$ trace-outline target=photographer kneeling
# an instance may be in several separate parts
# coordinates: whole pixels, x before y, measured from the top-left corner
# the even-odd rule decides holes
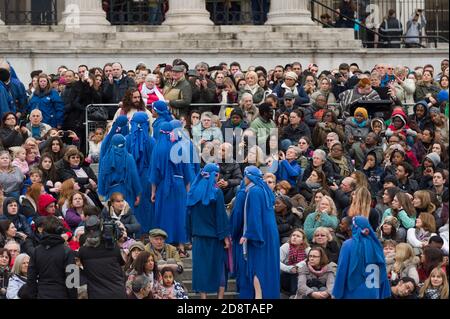
[[[88,299],[127,299],[124,275],[122,268],[125,262],[122,257],[120,249],[117,244],[118,240],[126,235],[126,230],[122,228],[114,221],[108,220],[102,221],[96,216],[89,216],[86,221],[85,227],[86,233],[86,239],[84,244],[79,250],[79,256],[87,281]]]

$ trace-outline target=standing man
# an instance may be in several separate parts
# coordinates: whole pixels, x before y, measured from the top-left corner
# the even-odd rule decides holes
[[[196,65],[196,76],[189,80],[192,88],[192,103],[204,103],[206,104],[213,103],[215,100],[216,85],[209,77],[208,69],[209,67],[207,63],[203,62]],[[211,111],[211,107],[204,106],[200,108],[202,112],[207,111]]]
[[[411,17],[407,23],[407,29],[405,35],[408,38],[405,38],[406,47],[408,48],[421,47],[421,41],[420,36],[422,36],[422,29],[424,29],[426,25],[426,21],[425,16],[422,9],[416,9],[415,13]],[[421,22],[418,22],[420,18]]]
[[[172,69],[172,81],[167,83],[164,89],[164,98],[168,102],[172,112],[176,117],[184,116],[188,116],[190,110],[190,106],[192,99],[192,88],[190,83],[186,80],[185,75],[186,70],[184,65],[175,65]]]

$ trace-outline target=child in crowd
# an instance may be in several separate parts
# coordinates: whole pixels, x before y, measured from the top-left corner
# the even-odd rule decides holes
[[[174,272],[172,268],[168,267],[164,267],[161,271],[161,282],[159,286],[155,295],[155,299],[189,299],[182,285],[178,282],[174,280]]]
[[[98,163],[99,161],[101,145],[104,137],[104,129],[100,127],[95,130],[95,132],[90,136],[89,141],[89,150],[88,159],[89,159],[94,163]]]
[[[13,160],[12,163],[13,166],[18,167],[23,174],[26,175],[29,173],[29,166],[26,160],[26,149],[20,146],[14,146],[16,147],[11,147],[10,150],[12,153]]]

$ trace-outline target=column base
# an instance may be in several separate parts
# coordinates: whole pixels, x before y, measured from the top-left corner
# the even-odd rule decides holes
[[[213,26],[214,24],[210,19],[209,13],[195,11],[189,12],[190,11],[176,12],[171,12],[169,11],[166,16],[166,18],[162,25],[177,26],[185,26],[200,25]]]
[[[92,12],[88,11],[76,12],[63,12],[61,22],[60,20],[59,25],[63,25],[66,31],[71,31],[76,32],[79,30],[85,32],[95,33],[96,32],[111,32],[114,28],[106,18],[102,12]]]
[[[265,24],[268,25],[315,25],[311,18],[311,13],[306,10],[302,10],[294,11],[290,10],[288,11],[278,11],[274,13],[268,13],[268,19]]]

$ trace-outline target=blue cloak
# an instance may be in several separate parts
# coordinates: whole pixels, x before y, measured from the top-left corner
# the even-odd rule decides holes
[[[200,158],[197,152],[197,149],[192,142],[189,136],[186,135],[179,120],[172,120],[170,123],[174,129],[173,134],[177,141],[175,146],[173,146],[177,148],[177,154],[181,162],[188,164],[192,177],[195,178],[200,171]]]
[[[132,155],[128,153],[126,146],[126,140],[124,136],[120,134],[115,134],[111,140],[111,146],[108,151],[102,159],[102,167],[99,171],[98,180],[98,193],[104,197],[109,198],[113,192],[121,192],[131,207],[133,206],[137,196],[142,192],[141,180],[137,170],[135,161]]]
[[[278,230],[277,228],[273,206],[275,201],[273,193],[264,181],[262,172],[254,166],[250,166],[245,169],[244,175],[251,183],[246,186],[245,191],[246,195],[243,212],[243,237],[248,240],[243,245],[243,253],[242,258],[247,262],[236,261],[236,263],[247,266],[244,268],[239,268],[239,277],[241,282],[246,281],[243,286],[246,287],[253,286],[253,280],[255,277],[259,280],[262,291],[262,298],[267,299],[278,299],[280,295],[280,263]],[[254,298],[254,290],[251,297]]]
[[[158,114],[158,116],[155,120],[152,125],[153,131],[153,136],[156,141],[158,141],[160,136],[160,132],[162,124],[166,122],[170,122],[173,119],[169,111],[167,102],[161,101],[160,100],[155,102],[152,105],[153,110]]]
[[[338,266],[332,295],[337,299],[384,299],[390,297],[391,291],[386,269],[386,265],[382,247],[367,218],[361,216],[353,217],[352,238],[345,241],[341,249],[338,264]]]
[[[278,162],[278,168],[275,175],[276,175],[277,181],[285,180],[289,182],[292,187],[296,188],[297,186],[297,179],[300,175],[301,177],[302,170],[300,166],[297,162],[298,161],[294,160],[290,162],[287,160],[283,160]]]
[[[134,207],[134,213],[140,224],[141,224],[141,233],[147,233],[151,228],[154,211],[154,206],[151,202],[151,185],[149,181],[151,164],[151,160],[153,149],[155,142],[153,138],[149,135],[149,119],[147,113],[143,112],[136,112],[133,116],[130,122],[131,126],[131,131],[126,138],[128,151],[135,160],[138,174],[141,180],[142,190],[139,206]]]
[[[124,136],[127,136],[129,131],[128,124],[128,119],[125,115],[121,115],[117,117],[117,118],[112,125],[112,126],[110,130],[103,140],[101,144],[100,153],[100,161],[99,165],[101,166],[101,160],[109,149],[109,148],[111,144],[111,140],[114,135],[119,133]]]
[[[172,127],[169,122],[164,122],[161,126],[160,131],[161,135],[153,150],[151,166],[150,183],[156,187],[155,202],[155,210],[152,228],[159,228],[164,230],[168,234],[167,243],[187,243],[186,224],[186,196],[187,198],[186,186],[190,184],[191,177],[187,165],[183,163],[175,164],[171,159],[171,152],[173,144],[171,137]]]
[[[229,236],[229,226],[228,217],[226,213],[223,193],[216,185],[216,177],[219,173],[219,167],[215,164],[207,164],[200,174],[199,173],[191,187],[188,197],[188,208],[187,225],[188,235],[192,238],[193,252],[192,260],[193,260],[193,291],[210,293],[218,291],[220,286],[225,287],[226,283],[225,276],[225,265],[227,256],[224,247],[224,239]]]

